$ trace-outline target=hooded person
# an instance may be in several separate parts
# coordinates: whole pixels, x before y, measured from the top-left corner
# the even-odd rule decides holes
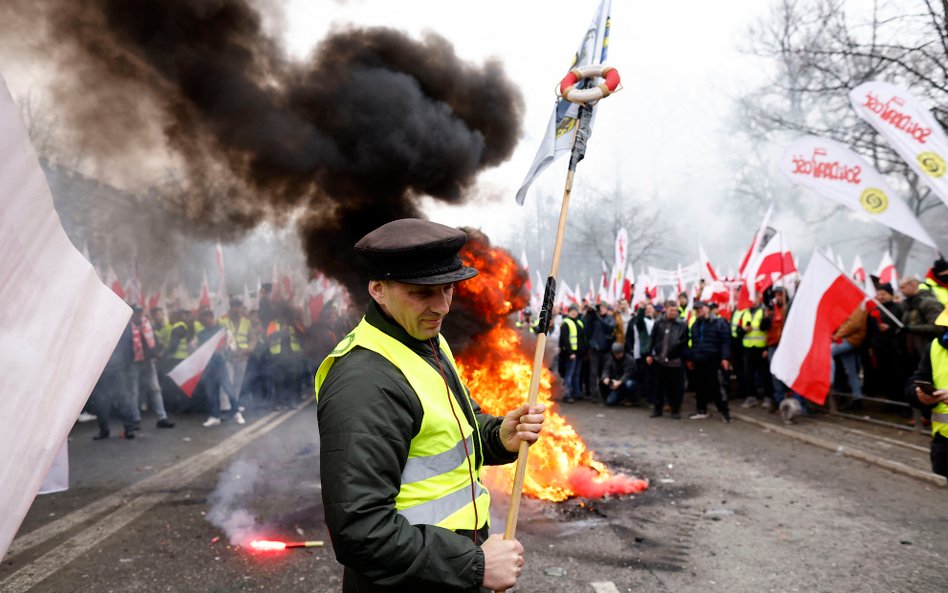
[[[364,317],[319,366],[316,377],[322,492],[326,521],[337,560],[344,565],[343,592],[503,590],[514,586],[523,566],[523,548],[517,541],[489,535],[489,493],[480,480],[481,466],[513,462],[521,443],[537,441],[543,420],[544,405],[522,406],[499,418],[483,413],[461,380],[450,348],[439,332],[452,302],[455,284],[475,277],[478,271],[462,264],[458,254],[468,238],[462,231],[421,219],[401,219],[382,225],[357,242],[354,249],[367,261],[369,303]]]

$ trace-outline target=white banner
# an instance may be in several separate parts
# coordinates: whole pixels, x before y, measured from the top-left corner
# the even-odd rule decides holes
[[[673,270],[668,270],[652,267],[648,267],[648,276],[653,286],[677,286],[679,283],[679,278],[684,284],[697,282],[700,278],[700,263],[697,262],[680,268],[680,276],[679,269]]]
[[[932,247],[936,246],[934,241],[905,202],[895,194],[882,177],[868,162],[844,145],[833,140],[812,136],[805,136],[793,142],[784,152],[779,163],[779,169],[792,183],[805,187],[854,210],[868,215],[870,219],[898,231]]]
[[[948,136],[934,117],[908,90],[882,81],[870,81],[855,87],[849,94],[852,105],[857,114],[872,126],[946,205],[948,205],[948,178],[946,164],[948,160]]]
[[[5,83],[0,76],[0,261],[0,446],[3,456],[0,473],[0,554],[2,558],[101,373],[131,315],[131,309],[101,282],[91,264],[70,243],[55,212],[49,187]]]

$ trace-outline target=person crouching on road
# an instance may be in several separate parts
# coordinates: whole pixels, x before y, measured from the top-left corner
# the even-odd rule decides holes
[[[369,263],[368,290],[370,299],[365,316],[320,365],[316,375],[317,412],[321,443],[320,466],[325,515],[337,560],[345,566],[342,589],[346,592],[451,592],[507,589],[514,586],[525,562],[521,543],[489,534],[489,493],[480,479],[481,466],[513,462],[522,442],[536,442],[543,422],[544,405],[522,406],[499,418],[483,413],[461,380],[450,349],[439,332],[451,306],[455,285],[476,275],[478,271],[463,265],[457,254],[467,240],[464,232],[425,220],[403,218],[384,225],[364,236],[354,248]]]
[[[625,401],[631,402],[636,393],[635,370],[635,362],[632,356],[625,351],[624,344],[617,342],[612,345],[612,355],[606,362],[600,385],[602,395],[607,406],[615,406]]]

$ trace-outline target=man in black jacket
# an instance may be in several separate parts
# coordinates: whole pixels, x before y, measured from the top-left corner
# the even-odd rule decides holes
[[[607,304],[599,302],[594,310],[590,310],[585,319],[585,330],[587,334],[589,367],[589,397],[593,400],[598,391],[597,387],[606,362],[610,354],[615,335],[616,325],[615,319],[610,311]]]
[[[730,331],[723,319],[710,317],[710,306],[706,303],[700,302],[695,304],[696,319],[690,330],[690,345],[686,355],[688,368],[694,371],[694,384],[697,402],[696,413],[691,415],[690,419],[696,420],[708,418],[708,403],[713,400],[724,421],[729,423],[731,419],[727,400],[723,397],[718,376],[719,368],[729,372]]]
[[[632,356],[626,352],[623,343],[614,343],[612,347],[612,354],[605,364],[600,384],[600,388],[607,406],[615,406],[627,399],[631,399],[634,395],[636,390],[635,375],[635,362]]]
[[[498,590],[514,587],[523,565],[523,547],[516,541],[489,535],[489,494],[480,479],[480,466],[513,462],[521,442],[534,443],[542,426],[544,405],[522,406],[500,418],[483,413],[461,381],[449,348],[440,335],[440,327],[451,305],[455,283],[476,276],[476,270],[462,265],[457,253],[467,240],[463,232],[424,220],[402,219],[383,225],[356,243],[356,251],[370,263],[368,289],[371,299],[365,317],[323,362],[316,374],[322,491],[326,519],[337,560],[344,565],[343,592],[474,592],[482,588]]]
[[[688,332],[684,321],[680,319],[676,301],[670,300],[665,303],[664,316],[654,325],[651,336],[651,353],[645,361],[656,368],[656,394],[654,408],[651,418],[663,416],[664,403],[669,403],[672,419],[680,419],[680,408],[682,401],[682,383],[681,358],[687,344]]]

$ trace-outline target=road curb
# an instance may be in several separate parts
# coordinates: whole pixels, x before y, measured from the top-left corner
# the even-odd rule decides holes
[[[898,473],[943,487],[948,486],[948,481],[945,477],[909,466],[865,451],[840,444],[795,430],[764,421],[739,413],[733,413],[732,417],[748,423],[753,424],[780,434],[832,451],[840,453],[845,456],[861,460]]]

